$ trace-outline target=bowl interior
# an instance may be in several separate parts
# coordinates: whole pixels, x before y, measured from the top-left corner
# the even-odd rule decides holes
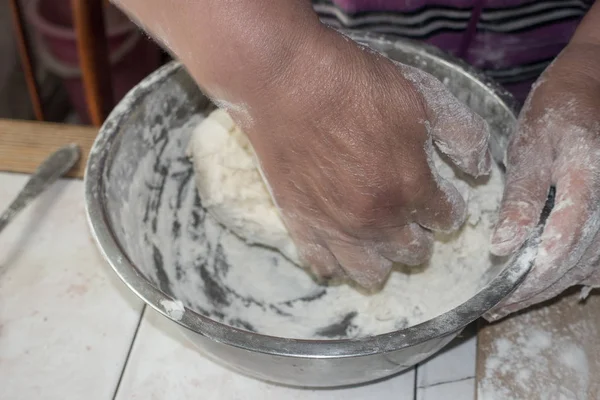
[[[373,316],[373,310],[381,308],[377,298],[371,297],[361,305],[356,301],[348,301],[349,296],[363,296],[349,287],[320,287],[303,271],[295,267],[276,251],[256,246],[250,246],[215,222],[205,211],[195,188],[192,165],[186,154],[186,148],[193,128],[213,107],[182,67],[172,65],[157,73],[163,75],[151,81],[151,94],[142,96],[130,95],[112,114],[125,114],[119,121],[118,134],[113,140],[103,171],[103,200],[106,221],[126,257],[151,284],[172,298],[182,301],[186,307],[214,320],[243,330],[276,336],[311,339],[328,339],[351,338],[388,332],[405,328],[410,322],[401,316]],[[362,39],[371,46],[386,53],[395,60],[424,69],[441,79],[455,95],[488,121],[493,132],[492,152],[497,162],[501,163],[504,147],[515,120],[508,97],[492,84],[475,78],[473,72],[461,67],[434,50],[410,44],[399,45],[375,38]],[[497,262],[485,275],[480,283],[481,288],[499,274],[504,265]],[[455,276],[450,284],[459,287],[467,277]],[[114,129],[110,118],[102,131]],[[427,307],[427,294],[423,292],[423,308]],[[466,298],[455,304],[449,304],[448,309],[458,306]],[[149,89],[142,84],[137,90]],[[405,297],[411,293],[398,293]],[[419,310],[406,310],[414,314]]]

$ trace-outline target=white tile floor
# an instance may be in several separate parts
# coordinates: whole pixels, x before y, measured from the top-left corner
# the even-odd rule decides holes
[[[351,400],[369,398],[404,400],[430,400],[443,399],[470,400],[474,398],[475,338],[451,345],[447,350],[417,368],[395,377],[374,384],[335,390],[307,390],[287,388],[257,381],[234,373],[204,358],[186,343],[173,324],[149,308],[145,308],[113,276],[98,253],[89,235],[84,216],[83,187],[81,181],[63,180],[40,198],[12,223],[0,236],[0,399],[18,400],[43,399],[99,399],[103,400],[148,399],[308,399]],[[26,176],[0,173],[0,211],[4,208],[26,181]]]
[[[467,378],[475,378],[475,373],[476,339],[472,337],[468,339],[458,339],[447,347],[445,351],[436,357],[431,359],[419,366],[417,380],[417,387],[421,388],[464,380]]]
[[[452,400],[473,399],[475,395],[475,377],[471,378],[467,378],[452,382],[439,384],[418,389],[416,400],[429,400],[452,399]]]
[[[167,322],[165,318],[150,308],[146,308],[145,314],[130,356],[116,399],[120,400],[137,398],[146,399],[156,395],[160,398],[165,398],[167,391],[169,399],[178,400],[188,399],[201,390],[205,399],[225,399],[252,398],[269,400],[288,399],[317,400],[321,399],[344,400],[357,400],[372,395],[380,399],[413,399],[415,374],[413,370],[389,380],[354,388],[337,390],[304,390],[273,385],[242,376],[210,361],[202,356],[188,344],[173,324]]]
[[[108,271],[88,235],[82,197],[82,183],[78,181],[62,181],[54,186],[4,230],[0,236],[0,399],[14,400],[23,399],[110,399],[113,395],[142,310],[142,303],[128,293],[117,290]],[[0,210],[4,209],[25,180],[23,176],[2,174],[0,178]]]

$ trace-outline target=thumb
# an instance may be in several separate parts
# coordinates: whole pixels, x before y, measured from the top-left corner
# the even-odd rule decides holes
[[[507,165],[506,182],[497,225],[491,239],[491,252],[497,255],[504,256],[512,253],[521,246],[538,223],[550,189],[552,180],[552,154],[551,147],[543,135],[538,134],[544,131],[543,127],[533,128],[524,125],[518,129],[514,138],[510,143],[507,154]]]
[[[422,95],[427,103],[432,140],[437,146],[439,150],[450,158],[454,164],[464,172],[475,177],[489,174],[491,167],[491,155],[488,149],[490,134],[490,130],[486,121],[459,100],[436,78],[422,71],[415,69],[405,70],[405,75]]]
[[[489,149],[490,130],[486,121],[448,93],[443,105],[434,105],[434,122],[431,128],[432,138],[440,151],[448,156],[456,166],[469,175],[476,177],[489,174],[491,169],[491,155]]]

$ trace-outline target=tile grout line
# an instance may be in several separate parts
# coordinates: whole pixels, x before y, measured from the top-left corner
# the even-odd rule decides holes
[[[458,382],[469,380],[475,378],[474,374],[473,376],[470,376],[462,378],[451,380],[438,382],[431,384],[423,386],[418,386],[419,389],[423,389],[436,386],[441,385]]]
[[[414,368],[414,373],[413,392],[413,400],[417,400],[418,390],[418,373],[420,365],[418,363]]]
[[[476,333],[475,346],[476,350],[475,359],[475,370],[474,393],[474,400],[478,400],[478,387],[479,379],[481,376],[482,370],[481,372],[480,360],[482,357],[480,349],[480,331],[485,324],[483,319],[481,318],[474,322],[476,325]]]
[[[116,400],[119,391],[129,360],[141,326],[147,307],[145,303],[144,303],[136,328],[133,335],[131,343],[127,352],[126,358],[116,386],[111,400]]]

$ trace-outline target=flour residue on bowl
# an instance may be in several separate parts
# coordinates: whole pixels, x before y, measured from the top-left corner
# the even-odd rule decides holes
[[[167,314],[172,318],[178,321],[182,319],[185,309],[183,303],[179,300],[162,300],[160,303],[163,308]]]
[[[463,193],[469,192],[470,214],[469,220],[456,240],[439,235],[431,263],[418,269],[397,267],[382,291],[367,296],[346,285],[324,287],[315,283],[307,273],[294,265],[276,251],[248,244],[216,222],[203,208],[194,184],[192,166],[185,153],[192,130],[203,118],[198,114],[166,132],[164,127],[175,125],[158,119],[141,133],[150,149],[137,163],[127,186],[120,189],[128,193],[115,220],[122,229],[118,232],[126,246],[128,255],[146,277],[172,298],[179,299],[188,308],[222,323],[242,329],[269,335],[293,338],[315,339],[364,337],[393,331],[423,322],[452,309],[469,299],[502,269],[502,261],[490,257],[488,242],[502,191],[502,179],[498,170],[494,169],[490,178],[463,184],[459,189]],[[143,111],[149,115],[172,115],[161,109],[165,104],[151,104]],[[448,167],[439,172],[449,178],[457,172]]]

